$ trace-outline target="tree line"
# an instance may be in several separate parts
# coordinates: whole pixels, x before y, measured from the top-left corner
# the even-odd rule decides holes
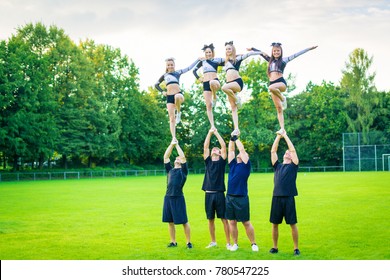
[[[147,91],[140,90],[138,69],[131,59],[118,49],[105,45],[100,45],[89,39],[75,43],[59,28],[36,23],[19,27],[13,36],[0,42],[0,153],[3,169],[23,170],[26,163],[36,163],[35,167],[40,169],[53,163],[59,168],[102,167],[126,168],[158,166],[162,164],[162,156],[170,141],[169,126],[165,100],[151,85]],[[304,91],[288,99],[289,107],[285,112],[286,129],[299,154],[301,165],[321,166],[328,165],[342,165],[342,132],[362,132],[368,142],[367,135],[374,135],[380,143],[388,141],[390,133],[389,116],[389,92],[378,92],[374,84],[375,74],[369,71],[373,60],[363,49],[354,49],[342,70],[342,78],[339,85],[324,81],[319,86],[310,82]],[[239,112],[241,137],[250,155],[255,168],[270,167],[270,150],[278,125],[274,108],[268,92],[267,64],[258,59],[253,59],[241,67],[240,73],[246,86],[242,93],[247,100]],[[195,82],[191,88],[184,91],[185,99],[182,109],[182,123],[178,125],[177,136],[186,154],[190,168],[201,168],[203,164],[203,141],[209,129],[201,83]],[[226,96],[219,90],[217,103],[214,109],[215,124],[220,134],[228,141],[233,126]],[[291,74],[288,78],[291,92],[294,88],[294,78]],[[220,80],[224,80],[223,73],[219,72]]]

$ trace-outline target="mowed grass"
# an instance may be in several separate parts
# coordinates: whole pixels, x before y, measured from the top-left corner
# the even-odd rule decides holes
[[[209,249],[204,248],[210,241],[207,222],[204,211],[204,194],[201,190],[203,176],[190,174],[184,189],[194,249],[186,250],[183,229],[181,225],[176,226],[177,241],[179,245],[177,248],[166,248],[169,241],[168,226],[161,221],[162,205],[166,187],[166,176],[79,180],[18,182],[0,182],[0,259],[5,260],[170,260],[243,260],[247,259],[284,260],[294,259],[311,260],[390,260],[390,224],[389,220],[390,172],[340,172],[328,173],[299,173],[297,182],[299,195],[296,199],[297,206],[301,256],[294,258],[290,227],[284,223],[280,225],[279,254],[271,255],[268,251],[272,247],[271,228],[269,216],[273,186],[273,174],[251,174],[249,181],[249,191],[251,211],[251,218],[260,252],[252,252],[243,226],[239,223],[239,250],[231,253],[225,249],[225,240],[221,221],[216,221],[217,241],[220,247]]]

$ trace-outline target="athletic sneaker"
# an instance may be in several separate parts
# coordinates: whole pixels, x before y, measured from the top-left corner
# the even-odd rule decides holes
[[[216,96],[213,96],[212,101],[211,99],[211,104],[212,108],[214,108],[216,104],[217,100]]]
[[[259,249],[256,243],[254,243],[251,245],[252,251],[256,251],[255,252],[259,251]]]
[[[232,245],[229,243],[227,243],[226,246],[227,250],[231,250]]]
[[[240,130],[239,129],[235,129],[231,134],[232,137],[234,135],[239,136],[240,134]]]
[[[176,119],[175,120],[176,124],[179,124],[181,121],[181,112],[177,112],[176,115]]]
[[[210,242],[208,246],[206,246],[206,248],[210,248],[218,246],[217,245],[217,243],[215,242]]]
[[[231,246],[230,251],[237,251],[239,247],[238,248],[238,244],[235,244]]]
[[[278,253],[278,249],[276,248],[271,248],[269,252],[272,254],[274,254]]]
[[[299,249],[295,249],[294,252],[294,256],[299,256],[300,254],[300,250]]]
[[[193,247],[192,243],[190,242],[188,243],[187,244],[187,249],[192,249]]]
[[[286,110],[287,108],[287,100],[286,96],[283,96],[284,98],[282,102],[282,106],[283,110]]]
[[[172,242],[168,244],[167,247],[177,247],[177,242]]]
[[[240,96],[236,95],[235,94],[236,100],[235,104],[237,105],[237,108],[241,108],[242,106],[242,102]]]

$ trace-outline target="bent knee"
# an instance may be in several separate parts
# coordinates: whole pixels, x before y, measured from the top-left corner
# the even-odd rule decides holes
[[[210,81],[210,87],[215,90],[219,89],[220,87],[220,83],[218,81],[212,80],[214,81]]]
[[[270,86],[269,86],[268,90],[272,93],[276,93],[278,90],[280,93],[280,90],[278,89],[279,88],[272,85]]]
[[[229,86],[226,84],[225,83],[222,87],[222,89],[225,93],[228,89],[229,92],[231,90]]]
[[[178,101],[179,101],[183,102],[184,100],[184,95],[182,94],[176,94],[175,97],[175,102]]]

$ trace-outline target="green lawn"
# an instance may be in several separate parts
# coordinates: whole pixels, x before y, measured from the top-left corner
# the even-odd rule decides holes
[[[249,183],[249,191],[251,207],[251,218],[260,252],[252,252],[243,227],[239,224],[239,250],[231,253],[225,249],[222,223],[218,220],[216,230],[220,248],[204,249],[209,242],[208,226],[204,211],[204,194],[201,190],[202,175],[189,175],[185,188],[185,195],[194,248],[190,250],[185,249],[185,240],[182,226],[177,226],[177,234],[178,248],[166,248],[169,238],[167,225],[161,222],[162,201],[165,191],[166,177],[131,177],[127,178],[55,181],[11,182],[0,183],[0,259],[5,260],[134,260],[138,259],[153,260],[170,260],[174,259],[187,260],[241,260],[248,259],[281,260],[297,259],[292,254],[293,249],[290,228],[287,224],[280,225],[279,253],[273,256],[267,251],[272,247],[271,226],[268,220],[273,186],[273,174],[252,174]],[[327,173],[298,173],[298,187],[299,195],[296,199],[298,215],[301,255],[298,259],[308,260],[390,260],[390,224],[389,220],[390,172],[365,172]]]

